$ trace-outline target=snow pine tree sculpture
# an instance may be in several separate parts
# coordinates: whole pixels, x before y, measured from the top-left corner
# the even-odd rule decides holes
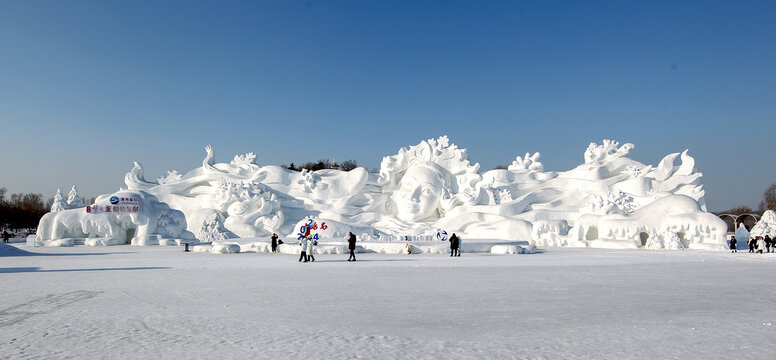
[[[67,203],[69,209],[73,209],[85,207],[83,200],[80,196],[78,192],[77,187],[73,185],[69,193]]]
[[[62,211],[68,209],[68,206],[63,197],[61,190],[61,188],[58,188],[56,193],[53,199],[53,202],[50,211],[53,212]]]

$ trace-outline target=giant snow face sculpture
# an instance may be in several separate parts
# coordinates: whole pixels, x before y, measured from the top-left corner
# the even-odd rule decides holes
[[[395,191],[392,197],[397,207],[397,217],[402,220],[410,222],[421,221],[432,218],[439,218],[438,210],[440,206],[440,200],[449,183],[449,178],[443,169],[438,169],[430,165],[418,165],[410,168],[401,179],[399,185],[399,189]]]

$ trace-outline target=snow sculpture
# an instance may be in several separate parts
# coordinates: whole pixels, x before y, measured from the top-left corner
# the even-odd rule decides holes
[[[182,174],[181,174],[176,170],[170,170],[172,171],[167,171],[167,173],[165,176],[161,176],[157,178],[157,182],[160,184],[167,184],[172,183],[181,179],[182,178]]]
[[[741,222],[735,232],[735,236],[737,240],[737,249],[744,249],[748,247],[748,242],[750,238],[751,233],[747,230],[745,225]]]
[[[87,207],[47,213],[41,218],[38,228],[36,240],[44,245],[60,245],[63,239],[85,239],[85,245],[110,245],[130,243],[134,245],[168,245],[195,240],[193,234],[185,230],[186,220],[182,212],[172,209],[166,204],[161,202],[153,195],[143,191],[122,191],[109,195],[102,195],[96,199],[96,203]],[[137,211],[125,210],[126,206],[119,205],[117,198],[127,198],[136,199]],[[98,207],[108,211],[95,211]]]
[[[772,238],[776,237],[776,213],[772,210],[766,210],[763,214],[760,220],[752,227],[750,235],[753,236],[761,236],[763,237],[767,235]]]
[[[618,142],[606,139],[604,139],[602,146],[595,143],[590,143],[584,154],[585,164],[597,165],[599,166],[624,156],[627,155],[634,146],[633,144],[627,143],[620,147]]]
[[[64,200],[62,195],[61,188],[58,188],[53,200],[52,206],[50,210],[51,212],[55,212],[64,210],[68,209],[68,205],[67,204]]]
[[[465,203],[474,203],[477,191],[475,184],[482,178],[477,172],[479,164],[471,165],[465,150],[450,144],[447,136],[442,136],[438,140],[430,139],[408,149],[402,148],[397,155],[385,157],[381,164],[379,183],[383,186],[383,192],[390,193],[394,204],[389,204],[388,212],[393,213],[401,220],[412,222],[441,217],[454,206]]]
[[[544,169],[542,163],[538,161],[541,153],[535,152],[534,154],[529,156],[527,152],[523,158],[517,157],[515,161],[508,167],[508,170],[514,172],[542,172]]]
[[[656,167],[645,165],[626,157],[635,146],[605,139],[601,145],[591,143],[584,153],[585,164],[564,172],[546,171],[538,153],[519,155],[508,168],[479,173],[479,164],[470,162],[466,151],[442,137],[422,141],[383,158],[379,172],[371,174],[361,167],[350,171],[326,170],[297,172],[271,165],[259,166],[254,153],[235,156],[230,163],[216,163],[214,148],[208,144],[202,166],[183,174],[173,170],[154,181],[145,180],[142,164],[136,162],[125,178],[127,190],[100,197],[100,201],[124,192],[136,194],[151,208],[138,215],[126,214],[103,216],[70,210],[47,214],[41,221],[43,240],[51,241],[65,237],[114,238],[113,243],[151,244],[156,242],[141,240],[153,235],[166,239],[227,243],[233,238],[265,237],[273,233],[296,239],[299,227],[311,221],[327,226],[316,233],[323,239],[342,239],[350,231],[367,238],[384,239],[432,239],[438,228],[471,239],[525,240],[537,245],[554,246],[672,249],[725,249],[726,224],[705,210],[701,177],[687,151],[667,155]],[[145,221],[155,225],[141,231],[138,224]],[[120,234],[130,228],[137,229],[137,235]]]
[[[76,186],[74,185],[73,185],[69,193],[67,202],[69,210],[70,209],[81,208],[85,206],[82,199],[79,194]]]
[[[235,236],[223,227],[223,218],[217,213],[211,213],[207,218],[203,220],[200,229],[196,234],[198,239],[203,242],[222,242]]]

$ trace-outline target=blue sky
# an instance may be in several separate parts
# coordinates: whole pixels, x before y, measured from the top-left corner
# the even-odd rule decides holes
[[[217,161],[228,161],[237,153],[256,152],[259,164],[299,163],[323,158],[354,159],[368,168],[378,167],[382,156],[395,154],[400,147],[446,134],[486,170],[510,162],[518,155],[539,150],[546,170],[567,170],[581,163],[586,145],[607,138],[636,144],[631,158],[655,166],[664,155],[689,149],[703,175],[710,210],[724,210],[740,204],[756,207],[765,189],[776,180],[776,163],[773,159],[776,131],[776,1],[680,1],[244,1],[8,1],[0,1],[0,133],[3,139],[0,184],[12,192],[39,192],[50,198],[57,188],[78,185],[83,195],[92,196],[117,190],[135,160],[143,164],[150,180],[170,169],[187,171],[201,164],[206,143],[215,145]]]

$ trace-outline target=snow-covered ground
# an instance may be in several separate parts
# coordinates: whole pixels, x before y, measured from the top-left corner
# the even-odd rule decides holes
[[[185,253],[178,247],[114,247],[30,248],[22,244],[1,244],[0,249],[0,358],[244,358],[289,359],[408,358],[483,359],[506,358],[588,359],[679,359],[772,358],[776,347],[776,254],[682,251],[615,250],[551,248],[524,255],[463,254],[459,259],[439,254],[392,255],[386,254],[357,254],[358,262],[346,262],[347,255],[317,255],[315,263],[299,264],[294,255],[258,253],[227,254]]]

